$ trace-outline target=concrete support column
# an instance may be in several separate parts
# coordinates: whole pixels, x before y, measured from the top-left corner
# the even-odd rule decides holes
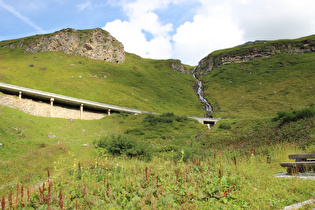
[[[109,108],[107,114],[109,117],[111,113],[110,114],[111,110]]]
[[[81,104],[80,109],[80,119],[84,118],[83,117],[83,104]]]
[[[50,98],[50,102],[51,106],[50,111],[50,117],[53,117],[53,106],[54,98]]]
[[[22,92],[20,90],[19,95],[19,99],[23,98],[22,97]]]

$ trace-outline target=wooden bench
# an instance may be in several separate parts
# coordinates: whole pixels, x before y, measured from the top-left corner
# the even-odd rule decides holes
[[[283,167],[287,167],[287,171],[288,175],[296,174],[299,173],[303,173],[312,171],[315,172],[315,153],[310,153],[312,154],[302,154],[288,155],[289,159],[295,159],[295,162],[287,162],[281,163],[279,164]]]

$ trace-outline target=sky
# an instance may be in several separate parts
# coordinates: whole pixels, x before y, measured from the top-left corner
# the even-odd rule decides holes
[[[126,52],[133,53],[145,58],[160,59],[180,59],[184,64],[197,65],[200,60],[212,52],[216,50],[237,46],[248,41],[263,40],[292,39],[315,34],[315,0],[0,0],[0,41],[14,39],[39,34],[51,33],[65,28],[84,29],[102,28],[123,43]]]

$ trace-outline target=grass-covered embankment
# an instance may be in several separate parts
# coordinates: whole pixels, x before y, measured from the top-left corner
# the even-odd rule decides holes
[[[195,82],[194,78],[190,75],[179,73],[171,68],[171,64],[172,60],[158,60],[144,59],[133,54],[126,53],[126,60],[124,64],[117,64],[104,61],[98,61],[78,56],[69,55],[61,52],[45,52],[33,54],[23,53],[22,51],[9,48],[0,48],[0,82],[2,82],[44,91],[95,101],[108,104],[160,113],[167,112],[173,112],[178,115],[195,116],[203,116],[204,114],[202,107],[192,87]]]

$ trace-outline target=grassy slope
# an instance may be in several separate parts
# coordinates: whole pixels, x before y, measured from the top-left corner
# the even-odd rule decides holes
[[[289,46],[289,45],[294,46],[301,47],[304,45],[300,42],[306,41],[310,41],[311,44],[314,45],[315,35],[311,35],[309,36],[303,37],[296,39],[283,39],[271,41],[262,41],[245,45],[242,45],[230,48],[219,50],[213,52],[207,56],[215,56],[221,54],[237,54],[244,55],[249,54],[247,53],[253,49],[258,48],[264,49],[262,48],[267,47],[275,46],[281,49],[281,48],[285,48]]]
[[[144,59],[138,56],[127,53],[125,64],[117,64],[101,61],[97,61],[77,56],[73,56],[58,52],[46,52],[34,54],[27,54],[23,53],[19,50],[14,50],[7,48],[0,48],[0,81],[2,82],[31,88],[65,95],[120,106],[161,113],[170,111],[180,115],[193,116],[203,116],[204,113],[201,105],[192,88],[195,81],[191,76],[179,73],[170,68],[168,60],[156,60]]]
[[[209,133],[196,140],[194,134],[206,131],[206,127],[192,120],[180,123],[174,121],[171,125],[143,126],[142,122],[146,115],[125,115],[115,114],[100,120],[87,121],[81,120],[70,121],[66,119],[55,119],[31,116],[16,110],[0,106],[0,136],[4,145],[0,150],[0,195],[5,194],[8,199],[9,190],[13,192],[13,203],[15,203],[16,187],[17,183],[24,186],[24,202],[27,208],[47,208],[47,204],[40,204],[38,196],[38,186],[32,184],[40,184],[47,179],[47,169],[49,169],[53,184],[52,195],[52,208],[59,208],[58,199],[59,190],[63,190],[64,204],[67,208],[75,208],[76,199],[80,208],[119,208],[131,206],[138,208],[162,208],[171,207],[176,209],[185,208],[205,208],[209,209],[226,208],[230,209],[249,208],[278,209],[288,205],[306,200],[315,196],[315,186],[312,180],[290,179],[283,179],[275,178],[274,174],[285,171],[279,166],[279,162],[288,161],[287,155],[292,153],[313,152],[315,147],[300,149],[295,142],[299,137],[293,137],[291,142],[284,141],[277,144],[271,144],[273,133],[266,134],[260,141],[262,133],[268,131],[272,126],[268,120],[253,120],[250,125],[244,120],[234,124],[231,120],[232,130],[222,130],[217,127]],[[111,133],[122,134],[139,128],[145,133],[141,136],[133,135],[136,139],[149,140],[155,148],[163,147],[164,141],[178,147],[178,152],[183,157],[176,163],[163,159],[172,156],[172,151],[169,156],[157,155],[149,162],[104,155],[104,151],[89,147],[82,147],[83,142],[91,144],[96,140]],[[300,128],[306,125],[314,123],[314,118],[290,125],[283,131],[270,131],[290,135],[295,132],[308,136],[310,132]],[[194,148],[201,148],[207,151],[206,155],[198,160],[185,163],[181,161]],[[243,142],[248,150],[231,150],[233,144],[237,145]],[[27,202],[26,189],[30,189],[32,202]],[[57,138],[48,138],[47,134],[54,134]],[[79,161],[82,172],[77,172]],[[253,142],[261,147],[251,147]],[[84,197],[84,188],[89,189]],[[101,170],[96,175],[93,170]],[[236,157],[236,168],[233,162]],[[104,179],[109,183],[107,188]],[[264,131],[262,125],[267,126]]]
[[[52,172],[54,167],[52,163],[61,157],[73,159],[67,152],[74,154],[77,159],[82,161],[96,157],[92,154],[96,150],[81,146],[87,143],[93,148],[93,142],[102,137],[112,134],[124,134],[127,130],[138,129],[146,115],[126,115],[114,114],[110,117],[106,117],[100,120],[76,120],[72,122],[66,119],[48,118],[28,115],[20,111],[5,107],[0,106],[0,138],[3,145],[0,149],[0,178],[1,188],[8,189],[9,183],[22,183],[27,184],[41,181],[46,174],[45,171],[48,167]],[[196,134],[205,130],[206,126],[201,124],[194,120],[187,120],[185,123],[174,122],[168,125],[169,128],[158,131],[158,129],[152,137],[153,132],[148,130],[146,135],[148,140],[153,141],[162,146],[164,141],[169,142],[171,138],[180,147],[187,140],[192,140]],[[140,140],[144,138],[136,135],[133,137]],[[49,139],[48,135],[56,137]]]
[[[280,110],[300,109],[304,107],[315,103],[315,97],[314,92],[315,82],[315,53],[299,55],[291,54],[283,54],[279,53],[271,57],[248,62],[225,65],[215,69],[201,79],[204,81],[205,93],[208,100],[214,107],[214,116],[219,117],[263,117],[274,116]]]
[[[140,208],[217,208],[238,209],[242,207],[268,209],[279,208],[315,197],[315,186],[312,181],[296,179],[275,179],[274,174],[286,171],[279,166],[279,162],[289,161],[286,155],[294,153],[314,152],[314,118],[291,123],[280,129],[275,122],[271,122],[269,116],[273,116],[280,109],[298,109],[315,102],[310,87],[314,87],[314,54],[290,55],[278,54],[274,57],[240,64],[230,64],[214,70],[203,78],[208,99],[214,106],[216,117],[240,117],[244,119],[232,119],[221,121],[210,131],[205,132],[206,127],[192,121],[182,123],[176,122],[154,126],[145,126],[142,122],[145,116],[115,115],[101,120],[89,121],[43,118],[31,116],[5,107],[0,107],[0,137],[5,145],[0,150],[0,180],[1,184],[0,195],[11,190],[15,193],[12,187],[19,183],[26,187],[46,179],[46,170],[50,169],[53,177],[55,202],[54,207],[58,207],[57,196],[60,188],[66,196],[65,206],[74,208],[75,201],[68,198],[75,194],[79,200],[79,205],[86,208],[105,205],[109,208],[133,207]],[[129,54],[125,65],[110,64],[58,53],[23,54],[15,51],[9,53],[2,48],[0,70],[0,81],[35,88],[67,95],[78,97],[109,103],[108,100],[121,102],[132,108],[146,107],[158,112],[156,105],[161,106],[160,112],[173,111],[178,114],[201,113],[196,102],[194,111],[185,104],[185,98],[177,97],[173,102],[167,90],[174,91],[190,89],[185,82],[194,83],[190,76],[178,74],[167,67],[167,61],[157,61],[145,59]],[[142,140],[146,140],[157,148],[169,145],[176,149],[175,153],[187,157],[194,151],[204,151],[206,161],[199,164],[193,162],[177,164],[162,158],[173,157],[173,152],[161,153],[148,163],[141,161],[99,156],[96,149],[82,147],[82,143],[90,143],[110,133],[123,134]],[[78,160],[88,169],[95,167],[95,160],[99,161],[106,172],[99,177],[87,173],[80,181],[67,172],[76,169]],[[110,196],[106,197],[107,189],[103,183],[104,177],[110,184]],[[85,183],[89,190],[89,197],[83,198],[83,187]],[[151,176],[148,182],[145,178],[145,171],[149,168]],[[223,123],[231,125],[230,129],[218,128]],[[223,178],[218,179],[219,169],[223,171]],[[195,139],[196,134],[206,132],[199,139]],[[50,133],[57,136],[52,139],[46,137]],[[232,164],[235,156],[237,160],[237,168]],[[35,192],[32,198],[39,204]],[[65,62],[53,63],[52,59]],[[157,183],[161,183],[161,189],[156,187]],[[115,94],[109,92],[108,85]],[[131,86],[134,96],[129,92]],[[58,74],[58,79],[51,79]],[[104,80],[103,75],[109,77]]]

